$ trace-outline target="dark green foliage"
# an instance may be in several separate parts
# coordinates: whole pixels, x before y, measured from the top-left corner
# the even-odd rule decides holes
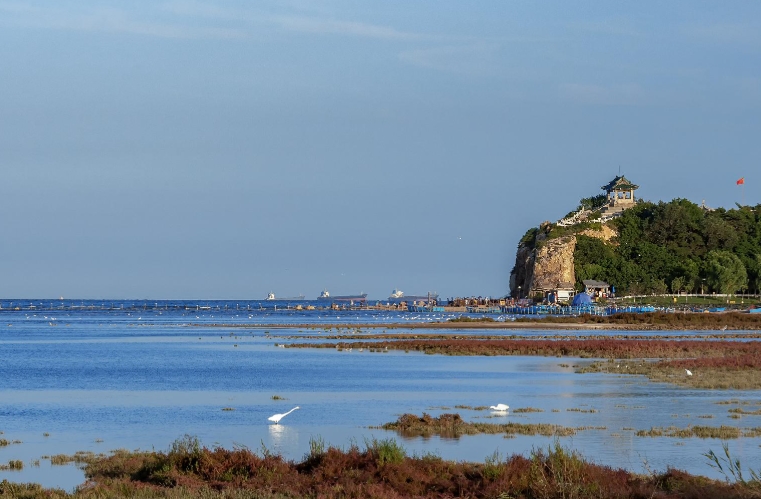
[[[709,285],[714,289],[718,290],[722,293],[731,293],[739,289],[744,289],[747,285],[747,275],[745,266],[741,261],[738,256],[728,251],[716,250],[711,250],[706,257],[706,273]]]
[[[607,200],[607,194],[601,194],[599,195],[593,196],[586,198],[582,198],[580,201],[579,209],[595,210],[601,208],[606,204]]]
[[[574,259],[578,289],[584,279],[596,279],[605,281],[616,287],[618,293],[637,294],[662,293],[670,289],[675,291],[700,292],[702,286],[705,293],[735,293],[745,290],[756,292],[761,286],[761,205],[727,210],[706,211],[688,200],[676,199],[667,203],[641,202],[612,222],[620,235],[612,244],[579,235]]]
[[[520,240],[519,247],[524,246],[532,249],[535,247],[535,243],[536,237],[539,232],[539,228],[533,227],[528,230]]]

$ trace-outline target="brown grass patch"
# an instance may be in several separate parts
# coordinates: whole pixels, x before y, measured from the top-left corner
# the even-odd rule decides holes
[[[761,434],[761,428],[749,428],[743,429],[735,427],[722,425],[718,427],[706,426],[692,426],[685,428],[680,428],[672,426],[667,428],[659,427],[654,427],[648,430],[638,430],[635,435],[642,437],[664,437],[687,438],[695,437],[700,438],[725,439],[752,438]]]
[[[399,417],[397,421],[385,424],[377,428],[395,431],[406,437],[417,436],[429,436],[436,435],[447,438],[458,438],[463,435],[488,434],[523,435],[562,436],[574,435],[578,431],[597,429],[592,427],[566,427],[558,425],[543,423],[531,424],[510,422],[506,423],[493,423],[467,422],[462,419],[459,414],[443,414],[437,417],[433,417],[424,412],[421,417],[411,414],[405,414]]]
[[[528,407],[524,408],[517,408],[512,410],[513,413],[532,413],[545,412],[541,409],[532,407]]]

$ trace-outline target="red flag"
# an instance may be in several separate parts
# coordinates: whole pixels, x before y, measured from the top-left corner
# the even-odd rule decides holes
[[[738,179],[736,183],[737,185],[741,185],[744,184],[744,177],[743,177],[739,179]]]

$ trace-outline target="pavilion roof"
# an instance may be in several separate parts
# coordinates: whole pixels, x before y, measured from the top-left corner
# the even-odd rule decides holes
[[[584,280],[582,281],[585,287],[590,288],[610,288],[609,284],[603,281],[593,280],[589,279],[591,280]]]
[[[639,186],[634,184],[627,179],[623,175],[617,176],[610,182],[607,185],[600,187],[608,192],[615,190],[635,190],[639,188]]]

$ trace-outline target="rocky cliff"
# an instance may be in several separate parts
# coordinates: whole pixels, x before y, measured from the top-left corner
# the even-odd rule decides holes
[[[559,289],[570,289],[575,287],[576,281],[574,266],[574,253],[578,236],[574,233],[556,237],[552,233],[556,226],[545,221],[538,229],[531,229],[523,239],[517,250],[515,265],[511,273],[510,279],[511,297],[533,297],[538,294],[542,294]],[[598,238],[608,242],[616,236],[616,231],[604,224],[601,228],[581,230],[577,233],[590,237]]]

